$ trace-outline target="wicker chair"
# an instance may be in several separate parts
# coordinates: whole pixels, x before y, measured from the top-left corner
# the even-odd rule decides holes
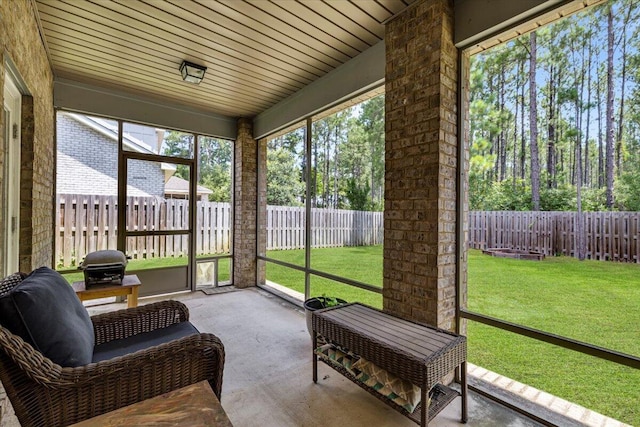
[[[0,326],[0,378],[22,426],[65,426],[204,380],[208,380],[215,394],[220,398],[225,353],[221,341],[214,335],[205,333],[195,334],[107,360],[78,367],[62,367],[45,357],[22,339]],[[95,333],[96,345],[159,329],[180,322],[188,322],[189,315],[187,307],[178,301],[164,301],[137,307],[98,315],[91,317]]]

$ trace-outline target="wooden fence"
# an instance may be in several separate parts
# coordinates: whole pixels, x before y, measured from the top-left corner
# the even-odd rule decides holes
[[[578,214],[574,212],[547,212],[475,211],[469,213],[469,247],[477,249],[504,248],[541,252],[547,255],[577,256],[575,231]],[[57,262],[63,266],[77,265],[87,253],[102,249],[113,249],[117,247],[117,196],[57,195],[58,206],[55,242]],[[585,255],[587,259],[640,263],[640,212],[590,212],[582,214],[584,219]],[[378,245],[383,243],[383,213],[313,208],[311,214],[311,247],[333,247]],[[127,202],[127,226],[129,231],[153,231],[184,230],[188,228],[188,201],[153,197],[128,197]],[[229,253],[231,243],[231,206],[227,203],[199,202],[195,235],[197,255]],[[266,236],[268,250],[305,248],[305,209],[296,207],[268,206]],[[188,252],[188,237],[179,235],[128,237],[125,253],[136,259],[162,257],[185,256]]]
[[[356,211],[348,210],[311,208],[311,246],[315,248],[328,247],[357,246],[365,246],[382,244],[383,238],[383,212]],[[305,242],[305,207],[267,206],[267,249],[303,249]]]
[[[64,266],[78,265],[87,253],[103,249],[115,249],[117,245],[117,196],[102,196],[59,194],[57,198],[57,217],[55,243],[57,262]],[[188,204],[186,200],[166,199],[155,197],[128,197],[126,210],[128,231],[163,231],[188,229]],[[202,202],[197,201],[197,226],[195,235],[196,239],[197,255],[229,253],[231,232],[230,221],[231,210],[229,203]],[[182,235],[166,235],[162,236],[128,237],[126,244],[126,253],[134,259],[180,256],[188,255],[188,238]]]
[[[55,243],[57,263],[66,267],[79,264],[87,253],[103,249],[115,249],[117,245],[117,197],[62,194],[57,196],[57,216]],[[325,209],[312,209],[312,247],[358,246],[382,244],[383,234],[383,213]],[[128,231],[163,231],[188,229],[188,204],[187,200],[167,199],[156,197],[128,197],[126,210]],[[229,203],[203,202],[197,201],[196,245],[197,255],[229,253],[231,241],[231,208]],[[304,208],[267,206],[267,249],[304,249],[305,232],[304,227],[305,221]],[[181,256],[188,254],[188,238],[182,235],[128,237],[126,244],[126,253],[134,259]]]
[[[579,215],[575,212],[526,212],[494,211],[488,212],[474,211],[469,214],[469,247],[477,249],[504,248],[541,252],[547,255],[577,256],[576,245],[576,226]],[[588,259],[640,263],[640,212],[583,212],[585,256]]]

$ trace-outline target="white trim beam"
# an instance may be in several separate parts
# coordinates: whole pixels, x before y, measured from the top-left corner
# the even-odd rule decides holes
[[[54,83],[54,107],[86,114],[102,116],[172,129],[190,132],[232,140],[236,140],[237,128],[237,119],[184,106],[175,105],[123,92],[85,84],[69,80],[57,79]]]
[[[380,41],[365,51],[268,109],[256,116],[253,123],[253,135],[256,140],[266,136],[293,124],[307,117],[371,90],[383,84],[385,75],[385,48],[384,41]]]

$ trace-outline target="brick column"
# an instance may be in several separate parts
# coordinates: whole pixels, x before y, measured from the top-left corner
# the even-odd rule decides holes
[[[453,43],[453,0],[418,0],[418,3],[388,23],[386,27],[386,150],[383,308],[402,317],[454,330],[455,324],[456,282],[456,208],[457,144],[457,50]]]
[[[256,260],[257,250],[256,240],[257,194],[257,142],[252,135],[252,120],[242,117],[238,122],[238,131],[234,149],[235,174],[234,191],[234,204],[233,281],[235,286],[241,288],[255,286],[257,282]]]
[[[267,168],[267,139],[258,140],[258,154],[257,152],[258,164],[257,195],[257,209],[258,215],[257,220],[258,224],[257,233],[257,250],[259,255],[266,255],[267,239],[267,178],[266,174]],[[266,280],[266,266],[264,261],[258,263],[257,268],[257,284],[265,284]]]

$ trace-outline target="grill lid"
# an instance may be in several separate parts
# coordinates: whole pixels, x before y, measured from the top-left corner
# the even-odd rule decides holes
[[[127,257],[121,251],[115,250],[101,250],[99,251],[92,252],[86,255],[82,263],[79,267],[79,269],[84,270],[88,268],[111,267],[118,265],[126,266],[127,262]]]

